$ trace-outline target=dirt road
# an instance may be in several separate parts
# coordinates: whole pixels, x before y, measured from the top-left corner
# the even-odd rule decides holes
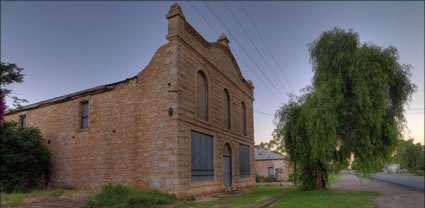
[[[424,208],[424,192],[416,191],[408,189],[407,188],[391,184],[379,181],[376,180],[372,182],[367,179],[360,178],[356,176],[343,174],[339,182],[331,186],[332,189],[348,191],[368,191],[377,192],[382,194],[375,199],[377,204],[377,208]]]

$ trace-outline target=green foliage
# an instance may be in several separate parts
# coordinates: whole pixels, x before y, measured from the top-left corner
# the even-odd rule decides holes
[[[51,172],[50,154],[47,148],[42,145],[41,143],[43,139],[38,128],[21,127],[14,122],[3,122],[0,133],[0,155],[2,159],[0,166],[0,187],[2,192],[27,192],[28,189],[43,184],[47,185]]]
[[[187,197],[186,200],[187,201],[195,201],[196,199],[197,198],[193,195],[191,195]]]
[[[266,177],[264,178],[264,182],[278,182],[278,181],[275,177],[271,176]]]
[[[27,192],[28,188],[32,188],[42,184],[47,185],[51,172],[50,154],[47,148],[41,144],[43,139],[39,129],[35,128],[21,127],[15,122],[3,122],[0,134],[0,153],[2,160],[0,167],[0,187],[2,192]]]
[[[375,207],[375,203],[373,199],[379,195],[375,192],[346,192],[338,191],[316,192],[297,191],[293,191],[288,194],[281,200],[272,206],[272,208],[290,207],[291,208],[315,208],[319,207],[326,208],[333,208],[337,207],[342,208],[365,208],[369,207],[370,208]]]
[[[8,207],[17,207],[23,203],[24,201],[24,194],[20,193],[13,193],[8,196],[8,204],[7,202]]]
[[[142,192],[132,189],[126,187],[121,185],[113,186],[111,184],[103,186],[102,192],[86,201],[85,203],[85,207],[108,207],[112,208],[143,207],[147,208],[152,207],[156,207],[157,205],[161,205],[172,204],[178,201],[177,197],[173,194],[160,193],[162,192],[156,190],[149,192]]]
[[[409,172],[414,173],[418,170],[422,170],[422,172],[425,168],[424,151],[424,146],[419,143],[415,144],[413,143],[413,139],[408,139],[410,140],[400,140],[398,141],[398,145],[396,149],[396,154],[394,154],[392,162],[399,163],[402,169],[407,169]]]
[[[266,150],[271,151],[278,154],[283,155],[285,152],[284,145],[282,144],[282,140],[279,138],[278,133],[275,129],[274,132],[272,134],[273,138],[268,142],[262,142],[258,145],[261,147]]]
[[[330,31],[325,32],[316,40],[309,44],[310,59],[313,66],[314,76],[312,80],[312,85],[304,89],[303,94],[299,97],[291,95],[291,99],[276,112],[276,130],[275,136],[280,139],[292,162],[296,162],[300,169],[300,179],[304,189],[321,189],[327,186],[330,169],[340,170],[346,168],[352,152],[357,159],[356,170],[365,175],[382,170],[383,164],[389,161],[406,124],[403,109],[415,90],[416,86],[410,82],[410,65],[399,65],[397,49],[390,47],[384,49],[371,44],[360,44],[358,34],[353,32],[336,28]]]
[[[12,94],[12,90],[8,89],[4,87],[13,83],[22,83],[23,81],[24,74],[22,74],[23,68],[19,68],[16,64],[12,64],[8,63],[0,62],[0,84],[2,97],[3,100],[5,96],[11,97],[13,99],[15,108],[20,108],[21,106],[20,104],[24,102],[28,102],[24,99],[21,99],[15,96],[9,96]]]

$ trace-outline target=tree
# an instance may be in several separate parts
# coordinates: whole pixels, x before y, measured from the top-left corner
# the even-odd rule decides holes
[[[410,140],[400,140],[396,149],[396,152],[393,157],[393,162],[399,163],[401,167],[401,168],[406,169],[410,172],[415,173],[416,170],[424,170],[424,146],[419,143],[414,144],[412,139],[408,139]]]
[[[51,169],[50,154],[47,148],[41,144],[42,140],[41,132],[36,128],[26,127],[21,127],[15,122],[4,122],[0,134],[0,155],[2,159],[0,167],[0,188],[2,193],[4,191],[9,192],[20,191],[24,189],[33,187],[44,183],[46,186],[51,174]]]
[[[410,66],[398,64],[398,51],[395,47],[382,48],[372,44],[360,44],[358,34],[351,30],[347,31],[335,27],[332,31],[323,32],[319,38],[309,44],[310,60],[313,66],[314,75],[311,86],[305,88],[302,95],[298,97],[291,95],[290,101],[282,106],[276,113],[275,119],[277,136],[281,139],[291,161],[295,161],[301,170],[300,177],[302,185],[305,189],[325,189],[328,182],[328,173],[330,169],[339,170],[348,167],[348,162],[353,152],[357,160],[356,170],[364,175],[380,171],[384,163],[390,159],[406,124],[403,107],[407,104],[416,87],[410,80]]]
[[[259,146],[264,149],[282,155],[286,152],[285,151],[282,144],[280,144],[281,140],[277,137],[276,136],[277,134],[274,130],[273,135],[273,139],[272,139],[268,142],[260,142]]]
[[[4,87],[13,83],[23,83],[23,78],[22,69],[13,64],[7,64],[0,62],[0,84],[1,88],[0,93],[0,125],[0,156],[1,160],[0,167],[0,192],[4,191],[8,192],[17,191],[35,186],[43,182],[47,185],[51,172],[50,153],[46,147],[42,145],[42,137],[40,132],[37,128],[25,127],[21,127],[15,122],[10,122],[4,121],[4,115],[6,108],[5,97],[11,95],[12,91]],[[21,102],[27,101],[14,96],[10,96],[14,101],[14,107],[19,108]]]
[[[8,85],[15,83],[22,83],[23,81],[24,74],[22,74],[23,68],[19,68],[16,64],[7,63],[0,62],[0,83],[1,91],[0,89],[1,107],[1,115],[4,115],[5,107],[5,97],[9,97],[13,99],[14,102],[13,105],[16,109],[22,107],[21,103],[27,102],[27,100],[19,98],[16,96],[12,96],[12,90],[4,88]]]

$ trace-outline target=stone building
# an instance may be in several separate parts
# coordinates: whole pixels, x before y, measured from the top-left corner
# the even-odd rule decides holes
[[[269,177],[273,177],[280,181],[288,181],[289,177],[289,174],[293,173],[293,168],[289,164],[287,157],[264,149],[260,147],[255,147],[255,170],[257,176]]]
[[[4,119],[19,121],[23,125],[40,128],[46,144],[52,154],[53,170],[50,185],[56,187],[96,188],[108,183],[125,185],[142,190],[158,189],[164,191],[175,193],[180,196],[208,194],[223,191],[225,187],[238,188],[255,187],[253,112],[253,93],[254,87],[251,81],[245,80],[229,47],[229,40],[222,34],[216,42],[210,43],[203,38],[186,20],[179,5],[174,3],[166,16],[168,23],[167,43],[158,49],[149,63],[137,76],[118,82],[66,95],[30,105],[7,115]]]

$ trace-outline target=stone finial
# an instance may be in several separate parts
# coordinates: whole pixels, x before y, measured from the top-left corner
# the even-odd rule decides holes
[[[217,40],[217,42],[221,43],[228,47],[229,47],[228,43],[230,42],[224,33],[222,33]]]
[[[166,16],[167,20],[168,19],[174,16],[179,15],[184,19],[185,19],[185,16],[183,14],[182,9],[180,5],[176,3],[173,3],[170,7],[170,9],[167,15]]]

